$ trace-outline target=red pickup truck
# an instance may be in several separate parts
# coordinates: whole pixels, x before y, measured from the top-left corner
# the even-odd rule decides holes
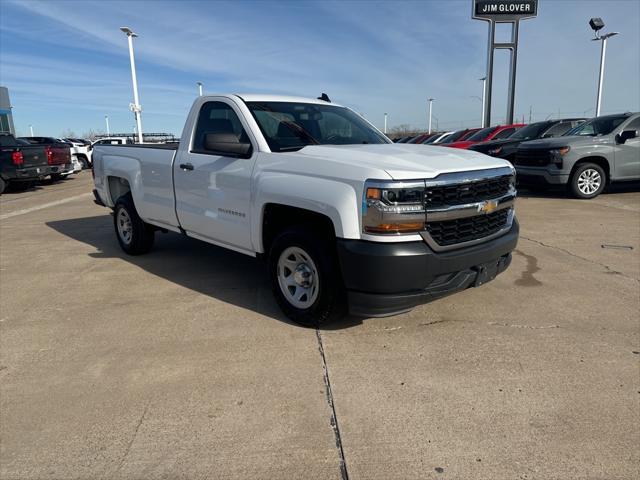
[[[445,146],[454,148],[467,149],[474,144],[492,140],[496,140],[506,138],[522,127],[526,124],[513,124],[511,125],[501,125],[483,128],[478,131],[464,140],[445,144],[442,145]]]

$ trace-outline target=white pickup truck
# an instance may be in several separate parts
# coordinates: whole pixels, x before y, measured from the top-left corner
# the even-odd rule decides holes
[[[191,108],[179,145],[96,145],[93,153],[96,203],[112,208],[116,236],[124,252],[135,255],[150,251],[156,230],[176,232],[242,253],[266,259],[275,297],[286,316],[298,323],[313,327],[347,312],[360,316],[386,316],[408,311],[415,306],[488,281],[507,268],[518,239],[518,225],[514,215],[515,187],[514,168],[506,161],[470,151],[394,143],[352,110],[332,103],[325,95],[320,99],[259,95],[200,96]]]

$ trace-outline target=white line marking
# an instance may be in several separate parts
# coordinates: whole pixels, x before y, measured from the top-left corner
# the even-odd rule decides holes
[[[29,208],[23,209],[0,215],[0,220],[2,220],[16,216],[26,214],[43,209],[67,203],[83,198],[92,196],[92,193],[86,193],[79,195],[56,201],[43,204]]]

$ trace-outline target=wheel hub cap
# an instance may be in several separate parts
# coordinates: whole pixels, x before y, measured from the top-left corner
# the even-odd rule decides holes
[[[319,280],[315,264],[310,256],[301,247],[288,247],[281,254],[278,261],[277,270],[277,278],[280,289],[287,301],[292,305],[297,308],[303,309],[308,308],[316,301],[319,291]]]
[[[118,212],[116,221],[119,235],[123,242],[128,245],[131,241],[133,228],[132,227],[131,220],[127,211],[121,208]]]
[[[588,169],[581,173],[578,179],[578,187],[580,191],[584,194],[590,195],[596,192],[600,187],[602,182],[602,178],[600,174],[597,170],[592,169]]]

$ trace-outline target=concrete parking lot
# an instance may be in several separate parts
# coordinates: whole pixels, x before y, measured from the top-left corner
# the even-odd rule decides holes
[[[84,172],[77,177],[24,192],[7,193],[0,198],[0,422],[0,477],[4,479],[68,478],[421,479],[631,479],[640,477],[640,194],[637,187],[620,188],[590,201],[572,200],[559,193],[521,197],[517,207],[522,235],[510,269],[491,283],[418,308],[408,314],[382,319],[349,319],[317,331],[291,325],[279,311],[271,295],[263,265],[250,258],[173,234],[159,234],[154,252],[142,257],[125,257],[116,242],[109,211],[91,203],[91,174]]]

